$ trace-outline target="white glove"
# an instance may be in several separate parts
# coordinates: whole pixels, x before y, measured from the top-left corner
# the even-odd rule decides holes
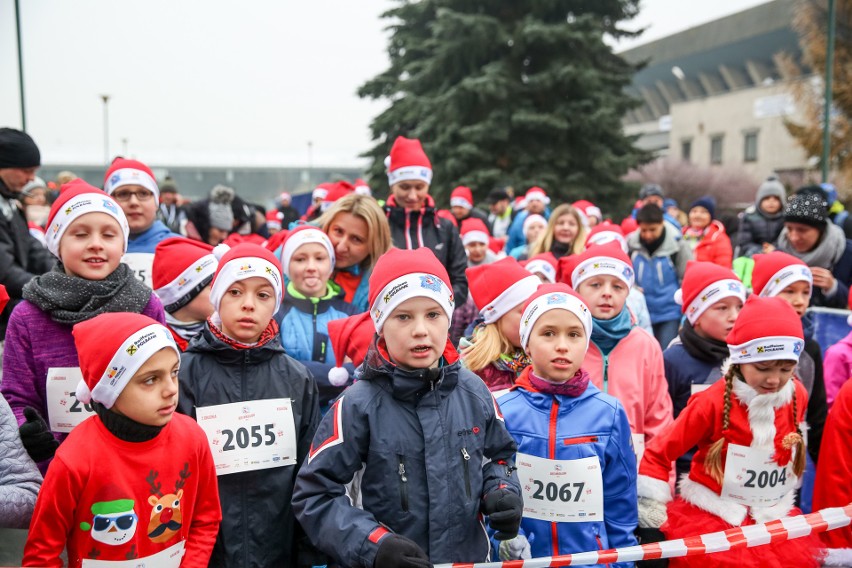
[[[524,560],[531,559],[531,550],[530,543],[524,535],[520,534],[514,538],[509,540],[501,541],[498,550],[500,561],[519,560]]]
[[[640,528],[652,528],[659,529],[667,520],[667,504],[647,497],[638,497],[638,523]]]

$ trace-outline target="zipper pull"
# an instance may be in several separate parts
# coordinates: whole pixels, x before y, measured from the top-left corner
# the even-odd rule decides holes
[[[407,478],[405,474],[405,468],[404,464],[400,462],[398,472],[402,482],[407,482]]]
[[[463,458],[465,461],[469,461],[471,458],[469,454],[466,449],[467,448],[462,448],[461,451]]]

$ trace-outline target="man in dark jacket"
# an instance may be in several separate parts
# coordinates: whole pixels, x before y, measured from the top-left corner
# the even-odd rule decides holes
[[[50,270],[54,262],[50,254],[30,233],[18,200],[22,188],[35,178],[36,171],[40,165],[40,152],[32,138],[24,132],[10,128],[0,128],[0,267],[0,284],[4,284],[11,299],[0,315],[0,341],[4,338],[9,315],[22,296],[22,288],[31,279]]]
[[[428,194],[432,176],[431,164],[419,141],[398,136],[391,150],[388,162],[388,175],[391,194],[384,208],[389,222],[393,246],[403,249],[414,249],[425,247],[431,249],[448,272],[457,305],[463,305],[468,296],[468,285],[465,273],[467,266],[467,255],[457,229],[451,221],[437,217],[434,199]]]

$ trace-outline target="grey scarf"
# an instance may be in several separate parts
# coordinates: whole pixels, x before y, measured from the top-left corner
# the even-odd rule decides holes
[[[823,235],[815,248],[808,252],[802,253],[795,251],[788,239],[786,228],[780,233],[778,240],[778,250],[793,255],[812,267],[819,267],[831,270],[845,252],[846,240],[845,234],[841,228],[829,221]]]
[[[66,274],[60,261],[50,272],[34,278],[23,287],[23,298],[37,306],[41,310],[49,314],[52,320],[58,323],[72,325],[89,319],[103,313],[126,312],[141,313],[150,301],[152,290],[136,279],[130,268],[121,262],[115,271],[102,280],[90,280]]]

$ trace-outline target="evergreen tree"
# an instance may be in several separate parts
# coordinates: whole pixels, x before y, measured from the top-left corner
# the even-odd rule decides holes
[[[375,118],[370,127],[376,144],[365,156],[373,158],[370,176],[376,187],[387,187],[383,163],[397,135],[420,138],[433,163],[434,175],[431,194],[444,203],[455,184],[471,186],[479,200],[496,185],[511,185],[521,192],[536,184],[562,200],[586,197],[607,205],[626,187],[619,179],[631,168],[647,158],[622,131],[622,116],[637,103],[623,92],[636,70],[604,43],[605,34],[615,38],[637,35],[619,26],[638,13],[638,0],[399,0],[399,5],[382,15],[390,21],[389,68],[360,87],[359,96],[390,100],[390,107]]]

